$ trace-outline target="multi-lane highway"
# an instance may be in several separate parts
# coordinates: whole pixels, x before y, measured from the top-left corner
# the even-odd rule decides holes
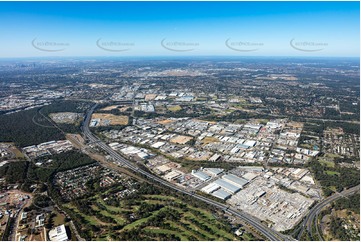
[[[90,132],[89,125],[91,116],[95,109],[97,104],[88,111],[85,117],[83,122],[82,129],[83,133],[89,141],[93,143],[108,153],[114,160],[118,165],[126,167],[132,171],[141,174],[145,176],[149,179],[157,182],[167,187],[187,195],[191,196],[208,204],[223,210],[239,218],[247,223],[254,228],[267,239],[275,241],[284,240],[288,240],[290,239],[266,226],[267,225],[262,224],[260,220],[252,216],[241,211],[235,210],[224,204],[217,202],[213,200],[194,193],[183,189],[156,176],[148,172],[141,169],[133,163],[129,161],[122,156],[107,145],[97,137]]]
[[[318,215],[321,211],[324,208],[333,202],[343,197],[345,197],[353,194],[360,191],[360,185],[359,185],[346,190],[340,193],[336,193],[333,195],[323,200],[311,209],[309,213],[301,225],[301,229],[299,233],[298,234],[297,239],[300,240],[303,233],[304,233],[306,229],[307,231],[311,236],[312,232],[312,227],[313,225],[318,226],[317,223],[317,219]],[[318,237],[317,240],[322,240],[322,239],[319,235],[319,239]]]

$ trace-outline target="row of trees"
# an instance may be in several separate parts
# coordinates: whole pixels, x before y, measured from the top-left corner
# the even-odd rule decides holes
[[[42,112],[44,115],[48,115],[51,113],[64,112],[68,112],[83,113],[90,108],[93,104],[94,103],[82,101],[62,100],[58,100],[60,101],[56,101],[49,105],[42,107]]]

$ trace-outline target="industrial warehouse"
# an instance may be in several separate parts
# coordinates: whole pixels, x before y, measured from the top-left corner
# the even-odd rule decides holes
[[[222,176],[222,178],[218,179],[215,181],[202,188],[201,191],[221,199],[225,200],[229,198],[234,194],[241,190],[248,182],[248,180],[244,179],[232,174],[227,174]]]

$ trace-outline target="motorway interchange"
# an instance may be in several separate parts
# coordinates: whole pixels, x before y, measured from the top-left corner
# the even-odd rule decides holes
[[[318,228],[317,219],[318,215],[321,211],[324,208],[333,202],[340,198],[348,196],[360,191],[360,185],[353,187],[343,191],[343,192],[339,193],[335,193],[335,194],[331,196],[326,198],[320,202],[311,209],[306,217],[303,221],[300,227],[300,229],[298,233],[296,233],[297,240],[300,240],[305,231],[306,230],[308,234],[312,237],[312,227],[315,226],[316,228],[317,237],[316,240],[323,240],[322,236],[319,232]]]

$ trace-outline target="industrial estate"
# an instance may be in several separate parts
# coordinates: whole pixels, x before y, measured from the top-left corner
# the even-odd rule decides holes
[[[136,66],[128,65],[125,61],[84,63],[80,62],[72,70],[70,62],[67,72],[43,76],[35,74],[45,66],[56,73],[57,62],[22,64],[18,62],[3,62],[0,67],[3,72],[1,94],[1,191],[0,199],[1,235],[3,240],[224,240],[359,240],[359,114],[358,71],[357,63],[351,60],[342,66],[331,64],[323,69],[300,61],[297,68],[285,64],[283,72],[265,58],[254,63],[235,61],[194,62],[190,60],[166,64],[162,61],[140,62]],[[68,81],[53,83],[52,78],[66,77]],[[267,63],[268,69],[259,68],[260,63]],[[219,82],[226,75],[228,81]],[[305,76],[305,70],[313,75]]]
[[[360,241],[360,3],[356,1],[121,1],[59,1],[21,2],[0,2],[0,241]]]

